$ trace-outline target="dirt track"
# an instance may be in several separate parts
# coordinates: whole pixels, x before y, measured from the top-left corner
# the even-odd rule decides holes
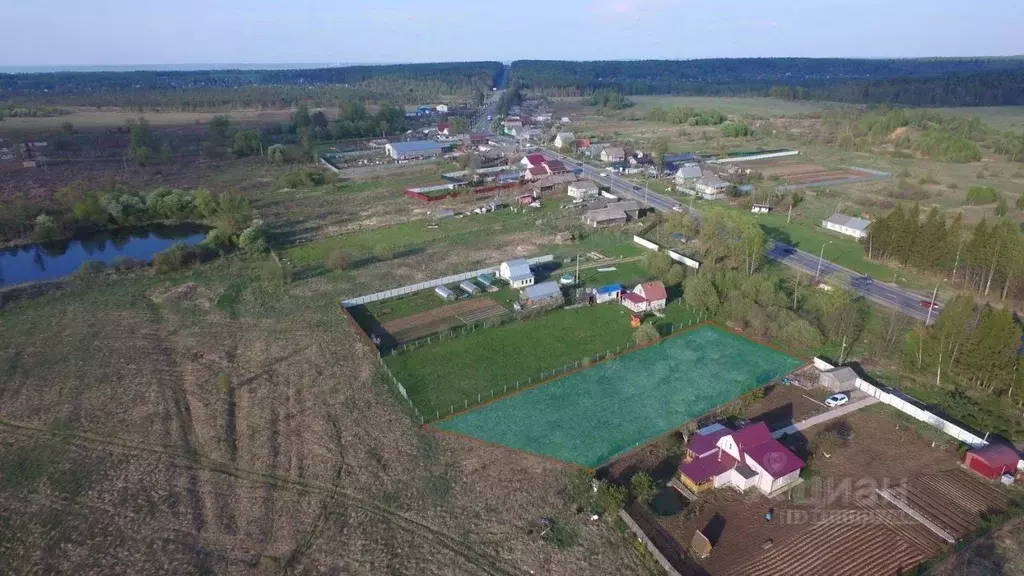
[[[409,342],[434,333],[464,324],[458,317],[469,313],[490,310],[496,312],[503,311],[502,307],[491,299],[484,297],[477,297],[460,302],[397,319],[383,324],[382,328],[386,331],[399,343]]]

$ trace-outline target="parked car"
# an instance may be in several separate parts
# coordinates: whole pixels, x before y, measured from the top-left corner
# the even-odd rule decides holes
[[[600,177],[606,177],[609,175],[605,172],[601,172],[603,173],[600,173]]]
[[[849,403],[849,396],[843,393],[839,393],[831,396],[824,401],[827,407],[834,408]]]
[[[928,300],[921,300],[919,304],[923,308],[928,309],[937,310],[939,307],[938,303]]]

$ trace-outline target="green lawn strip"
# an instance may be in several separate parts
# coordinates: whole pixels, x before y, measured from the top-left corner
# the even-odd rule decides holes
[[[593,468],[615,456],[649,441],[799,367],[800,360],[712,326],[705,326],[628,354],[437,424],[440,429],[462,433],[487,441]]]
[[[475,332],[456,338],[420,347],[403,354],[387,357],[386,361],[393,374],[405,387],[413,402],[426,417],[432,417],[437,410],[450,411],[450,407],[476,403],[478,393],[484,398],[496,389],[495,395],[501,395],[505,386],[513,388],[517,380],[522,387],[542,373],[629,344],[634,330],[629,325],[630,312],[621,305],[610,303],[605,305],[554,311],[540,317]]]

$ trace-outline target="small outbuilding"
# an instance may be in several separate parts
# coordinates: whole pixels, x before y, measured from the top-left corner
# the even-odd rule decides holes
[[[594,302],[599,304],[611,301],[616,301],[619,299],[622,292],[622,286],[618,284],[611,284],[593,289],[593,294]]]
[[[819,376],[819,386],[826,388],[834,392],[846,392],[856,388],[857,373],[851,367],[839,367],[827,371],[821,372]]]
[[[667,291],[664,285],[661,281],[651,281],[636,286],[633,292],[643,298],[647,303],[647,310],[661,310],[665,308],[667,301]]]
[[[470,295],[474,295],[480,292],[480,288],[472,282],[467,280],[460,283],[459,286],[460,289]]]
[[[521,301],[528,307],[533,307],[547,305],[560,305],[564,300],[561,290],[556,281],[550,281],[528,287],[522,291]]]
[[[990,444],[983,447],[970,450],[965,454],[964,465],[969,469],[986,478],[995,480],[1006,474],[1016,475],[1021,458],[1019,453],[1013,447],[1002,444]]]
[[[455,300],[456,296],[450,289],[445,286],[441,285],[434,288],[436,294],[444,300]]]

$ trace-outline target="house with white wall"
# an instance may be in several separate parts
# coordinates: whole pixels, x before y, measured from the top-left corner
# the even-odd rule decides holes
[[[869,228],[872,222],[870,220],[849,216],[842,214],[836,213],[821,223],[823,228],[845,235],[850,236],[859,240],[867,237]]]
[[[775,439],[763,421],[735,430],[716,424],[698,431],[687,445],[685,456],[678,469],[679,480],[688,488],[696,493],[710,489],[730,486],[741,492],[754,487],[765,496],[775,494],[798,483],[800,472],[806,465],[801,459]]]
[[[499,268],[499,277],[509,282],[512,287],[519,289],[534,285],[534,275],[530,269],[529,265],[525,259],[513,259],[502,263]]]

